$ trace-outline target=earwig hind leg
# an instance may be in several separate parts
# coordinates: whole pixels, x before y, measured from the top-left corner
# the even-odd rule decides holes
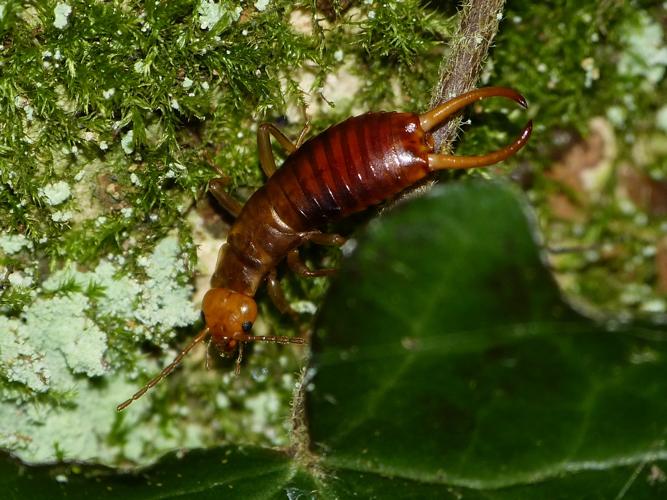
[[[208,187],[209,191],[226,211],[235,218],[238,217],[243,205],[226,192],[225,188],[226,182],[220,178],[214,178],[209,181],[209,185]]]
[[[276,270],[272,270],[267,276],[267,291],[272,301],[278,310],[283,314],[289,314],[295,323],[299,323],[299,315],[291,306],[287,300],[277,278]]]
[[[305,235],[305,240],[318,245],[329,246],[341,246],[345,244],[347,240],[346,238],[338,234],[334,233],[324,233],[317,231]]]
[[[293,153],[298,147],[284,134],[273,124],[264,122],[260,124],[257,131],[257,139],[259,159],[262,169],[267,177],[271,177],[277,168],[276,162],[270,142],[270,136],[273,135],[279,143],[285,150],[289,154]]]
[[[335,273],[336,269],[329,268],[325,269],[313,270],[309,269],[305,263],[301,259],[298,249],[293,249],[288,253],[287,258],[288,265],[292,271],[301,276],[306,277],[314,277],[327,276]],[[303,240],[320,245],[333,246],[342,246],[347,240],[341,235],[333,233],[323,233],[319,231],[314,231],[305,235]]]
[[[292,271],[301,276],[306,277],[314,277],[327,276],[335,273],[337,269],[330,268],[314,270],[309,269],[301,259],[298,249],[294,249],[288,252],[287,259],[288,265]]]

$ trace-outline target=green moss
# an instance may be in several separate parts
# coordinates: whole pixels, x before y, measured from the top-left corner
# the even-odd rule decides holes
[[[664,298],[658,287],[655,254],[643,250],[655,246],[664,230],[665,218],[659,213],[652,213],[627,198],[621,170],[629,166],[656,179],[664,179],[667,174],[664,145],[667,141],[659,126],[659,111],[667,94],[667,48],[664,31],[658,19],[664,18],[665,5],[651,2],[563,2],[556,8],[550,4],[518,1],[509,3],[485,76],[487,83],[502,84],[519,89],[527,96],[536,126],[529,145],[522,154],[523,168],[515,173],[529,188],[529,193],[538,211],[549,248],[572,250],[551,255],[552,261],[566,291],[594,306],[615,314],[641,313],[655,308]],[[576,141],[591,135],[591,119],[600,116],[610,131],[604,145],[613,154],[590,166],[587,180],[594,173],[598,178],[582,192],[572,191],[570,186],[552,175],[555,163],[571,161],[563,158]],[[464,151],[483,150],[497,147],[510,138],[510,134],[493,137],[483,128],[474,128],[464,136]],[[564,219],[553,210],[553,195],[564,195],[572,201],[580,214],[573,219]],[[495,130],[518,130],[518,124],[508,124],[504,116],[491,114],[475,119]]]

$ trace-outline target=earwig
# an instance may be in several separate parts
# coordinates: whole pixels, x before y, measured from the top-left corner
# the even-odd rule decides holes
[[[257,316],[257,308],[254,297],[260,285],[266,281],[268,294],[281,312],[295,314],[283,294],[277,279],[276,268],[285,258],[289,267],[299,275],[310,277],[331,274],[331,269],[310,270],[300,259],[298,248],[306,242],[325,245],[342,245],[346,239],[339,235],[320,232],[319,228],[395,196],[438,170],[483,167],[502,161],[513,155],[526,144],[532,129],[532,122],[528,122],[518,137],[508,146],[485,155],[461,157],[435,153],[431,131],[469,105],[484,98],[501,97],[514,101],[524,108],[528,107],[525,98],[511,88],[489,87],[474,90],[452,99],[423,114],[388,112],[367,113],[347,120],[304,142],[307,125],[294,145],[274,124],[260,124],[257,134],[259,161],[269,180],[242,205],[225,192],[223,179],[213,179],[209,184],[209,191],[235,219],[225,243],[220,250],[210,289],[204,297],[202,307],[205,327],[173,361],[128,400],[118,405],[117,411],[123,410],[169,374],[195,345],[208,337],[223,355],[238,352],[235,371],[239,371],[244,343],[257,341],[287,344],[304,344],[302,337],[256,336],[249,333]],[[270,143],[271,134],[288,153],[283,166],[277,169]]]

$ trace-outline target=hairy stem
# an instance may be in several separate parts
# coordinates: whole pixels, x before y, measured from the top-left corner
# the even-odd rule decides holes
[[[450,50],[447,57],[442,63],[438,82],[433,92],[431,103],[431,108],[451,98],[473,89],[482,71],[482,66],[499,26],[505,0],[465,0],[461,14],[459,25],[450,43]],[[436,146],[436,150],[444,152],[449,151],[458,133],[460,122],[460,117],[448,122],[433,134]]]

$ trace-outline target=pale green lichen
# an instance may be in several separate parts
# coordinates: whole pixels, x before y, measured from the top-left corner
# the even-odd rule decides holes
[[[45,392],[49,389],[49,377],[46,367],[41,361],[42,355],[29,345],[17,334],[22,322],[0,316],[0,353],[0,360],[2,360],[2,376],[10,381],[19,383],[38,393]],[[8,397],[7,393],[3,395],[3,399]]]
[[[147,278],[142,282],[124,275],[122,262],[103,261],[91,272],[79,272],[72,265],[57,272],[43,283],[43,288],[48,291],[56,291],[73,282],[83,289],[93,286],[99,287],[105,298],[97,304],[99,314],[134,318],[144,327],[143,335],[150,335],[149,331],[168,332],[174,328],[190,325],[198,319],[199,313],[191,303],[192,286],[179,284],[179,278],[185,271],[182,249],[176,237],[172,236],[161,240],[150,254],[138,259],[138,263],[144,267]]]
[[[48,299],[38,299],[24,312],[22,328],[15,334],[20,337],[37,352],[45,353],[42,361],[49,375],[50,385],[54,390],[68,390],[73,378],[63,375],[68,372],[59,365],[62,358],[71,374],[84,374],[91,378],[105,374],[104,355],[107,345],[106,336],[85,313],[89,306],[89,299],[81,293],[69,293],[64,296],[59,296]]]
[[[24,248],[32,249],[32,243],[25,235],[19,234],[2,234],[0,237],[0,248],[4,253],[9,254],[14,254],[20,251]]]
[[[134,133],[132,129],[125,134],[121,140],[121,144],[123,151],[127,154],[131,154],[134,150]]]
[[[56,458],[56,448],[63,456],[109,461],[120,453],[122,449],[100,447],[104,434],[110,432],[116,419],[115,406],[125,394],[136,391],[135,382],[126,382],[124,377],[112,377],[113,369],[108,360],[109,339],[99,326],[121,318],[134,318],[133,331],[144,339],[172,332],[175,327],[188,325],[197,320],[199,314],[191,302],[192,286],[181,284],[179,277],[185,272],[182,249],[176,237],[171,236],[159,241],[152,252],[140,259],[147,277],[142,282],[124,274],[123,259],[104,260],[92,271],[78,271],[73,265],[57,271],[41,284],[42,294],[24,310],[19,319],[0,318],[0,356],[1,364],[0,377],[13,384],[3,392],[0,407],[0,428],[7,430],[0,434],[0,446],[8,448],[27,461],[49,461]],[[200,445],[202,430],[188,428],[186,437],[167,436],[156,422],[152,437],[137,438],[135,445],[143,449],[150,443],[158,453],[184,440],[193,445]],[[39,395],[57,395],[58,405],[46,404],[33,398]],[[138,362],[141,371],[157,372],[156,363]],[[93,380],[104,376],[109,385],[98,386]],[[12,424],[18,413],[21,425]],[[129,454],[139,457],[140,451],[136,449]],[[76,422],[76,432],[71,430],[72,422]],[[147,402],[137,405],[139,411]]]
[[[661,25],[644,12],[639,12],[637,16],[625,29],[624,35],[628,47],[621,55],[618,61],[618,70],[621,75],[640,76],[645,77],[647,84],[656,85],[663,77],[667,68],[667,47],[664,43]]]
[[[239,5],[232,7],[233,3],[227,0],[221,0],[219,3],[211,0],[202,0],[198,8],[200,28],[204,30],[210,30],[214,28],[223,29],[233,22],[239,19],[242,9]]]
[[[52,213],[51,216],[52,221],[59,223],[69,222],[74,216],[73,212],[68,210],[59,210]]]
[[[103,462],[113,462],[122,452],[122,447],[105,444],[104,436],[111,433],[118,419],[113,409],[117,399],[117,394],[134,390],[132,385],[120,379],[111,379],[102,388],[92,384],[86,379],[72,378],[69,385],[68,405],[23,404],[19,406],[0,404],[0,444],[28,462],[50,462],[59,457],[76,457],[80,460],[91,460]],[[176,436],[165,436],[154,426],[147,425],[152,431],[152,436],[148,437],[142,432],[133,437],[136,447],[145,448],[152,440],[157,441],[161,438],[173,443]],[[126,418],[128,425],[137,424],[137,417],[129,414]]]
[[[135,317],[144,324],[160,327],[164,331],[169,331],[176,327],[189,325],[198,319],[200,313],[192,307],[190,299],[192,292],[191,286],[179,286],[177,278],[185,272],[184,262],[178,240],[172,237],[162,240],[157,246],[149,258],[140,259],[139,264],[144,267],[148,278],[143,284],[141,301],[138,309],[135,313]]]
[[[27,389],[44,392],[44,383],[51,391],[64,392],[71,390],[74,383],[74,375],[83,374],[92,377],[104,374],[104,354],[106,350],[106,335],[84,314],[89,305],[89,299],[81,293],[68,293],[67,295],[38,299],[25,310],[20,321],[11,321],[5,325],[8,329],[4,331],[6,346],[21,345],[19,352],[16,348],[0,351],[3,361],[3,366],[11,368],[10,380],[32,380],[36,385],[27,383]],[[45,378],[35,381],[30,372],[43,373]],[[16,394],[4,394],[4,399],[14,399]]]
[[[15,101],[15,106],[19,109],[23,110],[25,113],[27,121],[32,121],[34,114],[34,108],[32,107],[27,99],[21,96],[16,96]]]
[[[68,25],[68,19],[70,15],[72,10],[71,6],[65,3],[58,3],[54,9],[54,16],[55,18],[53,24],[55,27],[62,30]]]
[[[263,11],[266,9],[270,2],[270,0],[256,0],[254,4],[255,8],[259,11]]]
[[[39,189],[39,194],[51,205],[59,205],[68,199],[72,193],[69,184],[64,181],[57,181],[57,182],[48,184]]]
[[[8,281],[11,286],[16,287],[21,287],[26,288],[30,287],[33,283],[32,277],[24,275],[21,271],[14,271],[8,275]]]

